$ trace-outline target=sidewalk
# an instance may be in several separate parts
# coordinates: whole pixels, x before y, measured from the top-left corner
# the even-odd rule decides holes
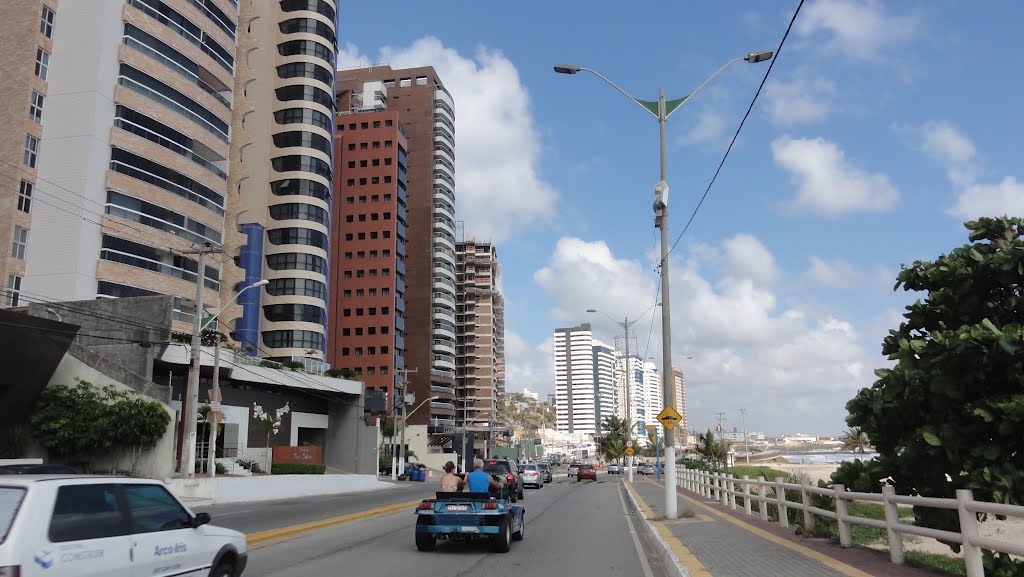
[[[941,572],[891,564],[887,553],[860,547],[843,548],[829,540],[804,538],[795,535],[792,529],[782,529],[777,524],[744,515],[741,508],[737,515],[715,503],[680,490],[677,500],[679,519],[654,521],[656,529],[682,563],[691,577],[933,577],[947,574]],[[636,478],[633,484],[625,483],[649,520],[663,517],[665,495],[663,485],[649,478]],[[693,517],[683,518],[686,511],[693,512]]]

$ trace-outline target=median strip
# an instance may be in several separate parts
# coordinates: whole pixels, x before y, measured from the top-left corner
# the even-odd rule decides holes
[[[288,537],[296,536],[307,532],[338,525],[353,521],[376,517],[412,508],[419,504],[423,499],[394,504],[363,511],[307,523],[247,534],[247,545],[253,546]]]

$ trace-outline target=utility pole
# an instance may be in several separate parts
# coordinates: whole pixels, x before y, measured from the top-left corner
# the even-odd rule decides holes
[[[629,325],[628,316],[626,316],[623,323],[625,340],[624,348],[625,352],[624,366],[626,417],[630,432],[628,439],[632,437],[633,424],[632,413],[630,402],[631,374],[629,350]],[[633,483],[633,465],[634,459],[633,455],[627,455],[628,482]]]
[[[744,448],[746,455],[746,464],[749,465],[750,461],[750,456],[749,447],[747,441],[747,432],[746,428],[745,421],[746,408],[741,408],[740,410],[742,417],[743,436]]]
[[[215,325],[214,362],[212,384],[212,389],[209,397],[211,410],[208,414],[209,435],[208,454],[208,474],[212,477],[216,477],[216,444],[220,419],[222,398],[219,383],[220,357],[220,334]],[[219,324],[219,318],[214,323]]]
[[[718,412],[714,414],[717,415],[718,424],[717,427],[717,432],[722,433],[726,432],[723,424],[725,420],[725,412]]]
[[[182,417],[183,431],[182,439],[184,444],[179,462],[179,474],[183,476],[194,477],[196,465],[197,424],[198,398],[201,364],[201,335],[202,317],[204,310],[203,299],[205,280],[205,255],[224,252],[221,248],[213,248],[210,242],[203,248],[179,252],[184,255],[197,255],[197,282],[191,344],[191,366],[185,392]]]
[[[396,371],[402,374],[403,387],[401,431],[398,465],[399,465],[400,474],[404,474],[405,464],[405,445],[406,441],[405,436],[407,412],[407,404],[415,401],[414,395],[411,400],[408,391],[408,374],[418,372],[418,369],[400,369]]]

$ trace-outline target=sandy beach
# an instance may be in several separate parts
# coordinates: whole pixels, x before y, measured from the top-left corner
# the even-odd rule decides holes
[[[769,463],[768,466],[781,470],[787,473],[798,475],[806,475],[811,480],[812,484],[816,484],[820,480],[831,482],[830,477],[839,467],[839,463],[796,464],[784,462]]]

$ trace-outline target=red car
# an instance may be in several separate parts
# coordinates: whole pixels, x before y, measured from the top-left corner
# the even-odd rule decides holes
[[[579,481],[586,479],[597,481],[597,470],[593,464],[581,464],[578,469],[576,477],[578,482]]]

